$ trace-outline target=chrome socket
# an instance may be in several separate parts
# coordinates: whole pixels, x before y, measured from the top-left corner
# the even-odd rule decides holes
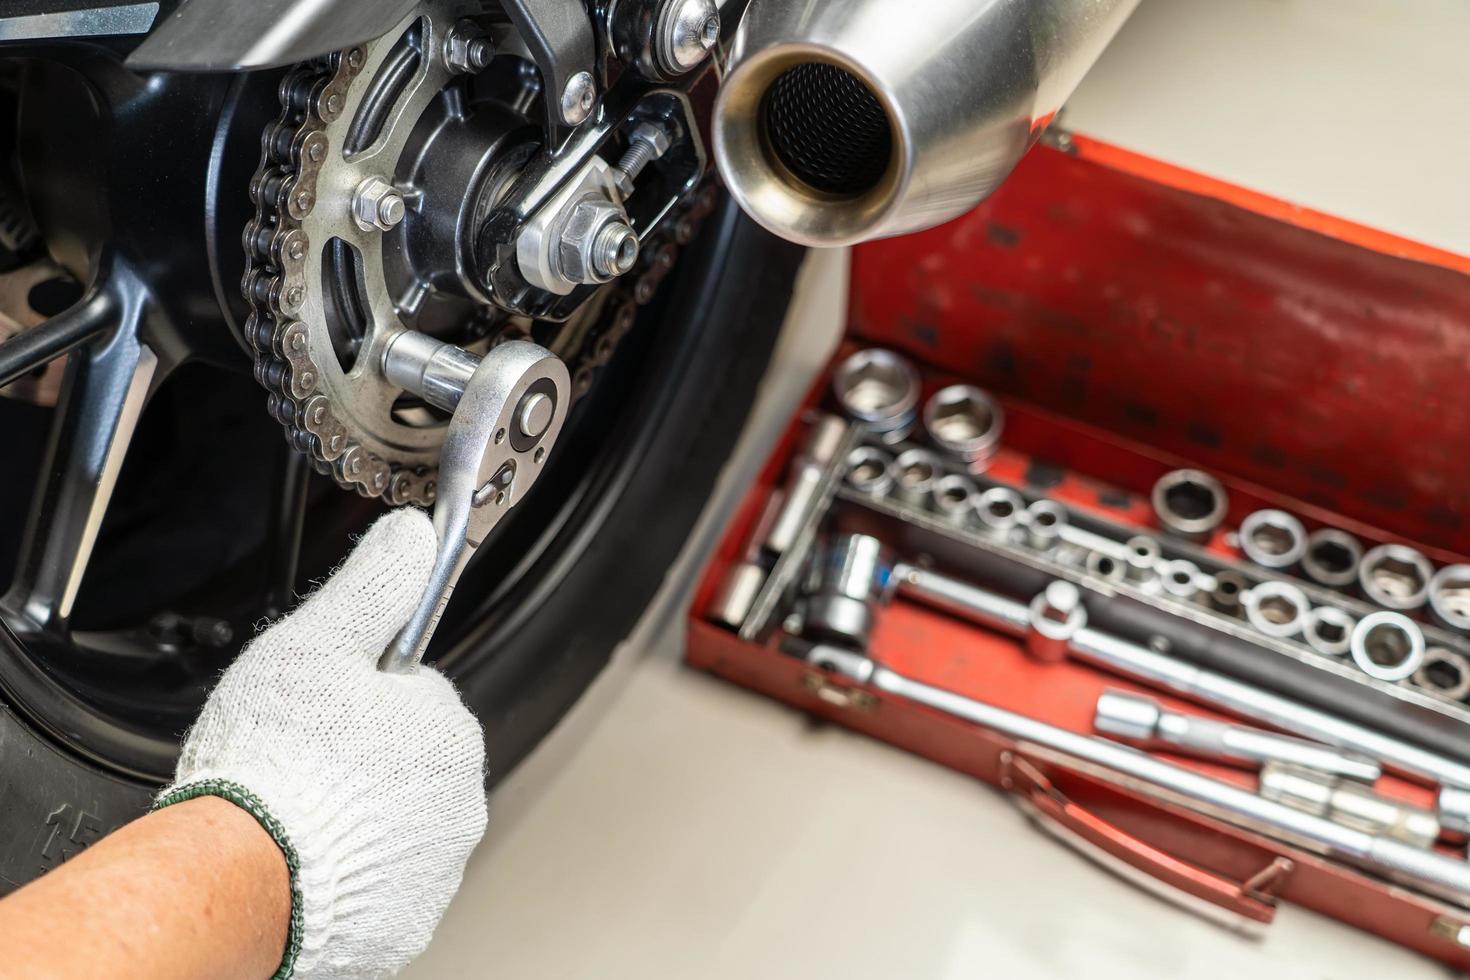
[[[1197,597],[1200,591],[1201,571],[1195,563],[1181,558],[1157,563],[1155,567],[1162,592],[1174,598],[1189,600]]]
[[[1447,785],[1440,789],[1436,802],[1436,812],[1442,828],[1462,834],[1470,834],[1470,789]]]
[[[1334,606],[1320,606],[1311,610],[1306,619],[1302,632],[1307,644],[1318,653],[1334,657],[1342,657],[1350,652],[1352,635],[1357,622],[1353,616]]]
[[[820,412],[809,418],[808,427],[803,439],[799,454],[825,466],[835,459],[847,434],[848,424],[840,417],[828,412]]]
[[[1272,509],[1254,511],[1243,520],[1238,533],[1240,547],[1246,558],[1260,567],[1276,570],[1290,569],[1302,558],[1306,547],[1306,532],[1300,521],[1284,511]]]
[[[1167,709],[1154,698],[1110,689],[1098,697],[1095,711],[1094,730],[1141,748],[1181,752],[1198,757],[1245,764],[1257,768],[1269,763],[1290,764],[1371,784],[1382,775],[1382,767],[1369,757],[1299,738]]]
[[[766,571],[755,563],[741,563],[732,566],[720,586],[711,604],[709,617],[733,629],[739,629],[747,618],[766,579]]]
[[[899,453],[890,468],[894,495],[905,502],[918,507],[928,507],[935,484],[943,474],[942,464],[936,455],[926,449],[912,448]]]
[[[792,546],[819,494],[826,466],[834,460],[846,434],[846,424],[838,417],[829,413],[820,413],[808,426],[797,454],[791,462],[791,470],[783,491],[782,504],[767,532],[763,545],[772,554],[782,554]]]
[[[1387,836],[1418,847],[1430,848],[1440,834],[1440,822],[1433,812],[1396,801],[1378,794],[1360,783],[1297,766],[1269,763],[1261,771],[1259,790],[1262,797],[1370,834]]]
[[[858,533],[836,537],[819,556],[814,589],[806,595],[803,634],[849,645],[859,650],[867,649],[874,618],[873,612],[882,566],[882,543],[875,537]]]
[[[924,408],[923,421],[931,443],[939,449],[969,464],[985,463],[995,454],[1003,430],[1004,416],[1002,408],[988,393],[972,385],[959,384],[942,388],[930,397]]]
[[[1027,617],[1026,650],[1036,660],[1049,663],[1059,662],[1067,658],[1071,639],[1087,624],[1087,613],[1077,586],[1066,580],[1054,580],[1032,599],[1028,607]]]
[[[809,511],[818,498],[824,474],[824,466],[804,455],[792,460],[792,470],[783,489],[782,504],[768,530],[763,545],[765,549],[774,554],[783,554],[794,544]]]
[[[860,446],[850,451],[846,459],[844,478],[847,484],[858,491],[877,498],[885,497],[892,492],[894,482],[892,472],[894,457],[889,453],[876,447]]]
[[[1151,502],[1160,525],[1166,532],[1189,541],[1206,542],[1225,518],[1228,506],[1228,498],[1221,483],[1208,473],[1193,469],[1183,469],[1168,472],[1156,482],[1151,492]]]
[[[1427,601],[1430,583],[1435,573],[1428,559],[1417,550],[1402,544],[1384,544],[1371,549],[1364,556],[1358,567],[1358,580],[1365,596],[1375,603],[1391,610],[1410,611],[1421,608]]]
[[[844,413],[888,444],[896,443],[908,435],[915,422],[920,391],[920,379],[916,370],[908,360],[889,350],[871,348],[854,352],[836,368],[832,382],[834,394]]]
[[[1008,540],[1019,525],[1026,508],[1025,502],[1019,494],[1007,488],[995,487],[980,493],[975,499],[975,514],[979,525],[989,536],[1002,540]]]
[[[1214,575],[1214,585],[1210,588],[1207,598],[1211,607],[1222,613],[1233,616],[1240,616],[1243,611],[1244,596],[1250,587],[1250,582],[1242,575],[1232,570],[1222,570]]]
[[[1126,543],[1127,553],[1125,568],[1127,578],[1134,581],[1144,581],[1155,572],[1156,568],[1162,560],[1162,550],[1157,540],[1147,536],[1140,535],[1129,539]]]
[[[1031,547],[1041,551],[1051,550],[1060,540],[1062,528],[1067,524],[1067,513],[1064,507],[1049,499],[1039,499],[1028,506],[1025,511],[1026,537]]]
[[[1449,629],[1470,632],[1470,564],[1452,564],[1439,569],[1430,580],[1428,591],[1428,600],[1431,612],[1435,620]]]
[[[1462,701],[1470,696],[1470,660],[1460,653],[1441,647],[1431,647],[1426,649],[1423,662],[1412,676],[1412,682],[1418,687],[1441,697],[1455,701]]]
[[[967,526],[973,518],[975,498],[978,494],[978,490],[974,483],[966,477],[954,474],[946,474],[936,481],[931,493],[933,509],[945,522],[961,527]]]
[[[1344,531],[1333,528],[1320,528],[1308,534],[1305,550],[1301,560],[1302,571],[1311,579],[1321,585],[1340,589],[1351,585],[1357,581],[1358,568],[1363,558],[1362,544],[1353,536]]]
[[[1105,581],[1113,582],[1122,581],[1126,574],[1127,567],[1124,561],[1113,555],[1100,551],[1089,551],[1086,555],[1084,564],[1086,570],[1089,574]]]
[[[1351,635],[1350,650],[1353,660],[1364,673],[1381,681],[1398,682],[1412,676],[1423,663],[1425,655],[1425,641],[1418,623],[1397,612],[1379,611],[1364,617],[1357,623]]]
[[[1244,606],[1247,619],[1254,628],[1265,635],[1280,638],[1288,638],[1296,636],[1302,632],[1311,608],[1306,595],[1301,589],[1286,582],[1272,580],[1257,584],[1244,595]]]

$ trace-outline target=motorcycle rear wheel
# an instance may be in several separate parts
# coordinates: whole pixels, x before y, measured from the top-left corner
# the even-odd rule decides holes
[[[502,778],[549,732],[595,678],[655,594],[698,516],[745,422],[783,320],[802,252],[757,228],[726,200],[719,206],[635,330],[644,341],[618,353],[602,386],[620,392],[616,425],[580,442],[570,428],[557,454],[574,473],[557,493],[534,494],[520,506],[492,554],[466,572],[430,655],[456,682],[485,727],[490,785]],[[182,732],[173,732],[149,747],[151,766],[122,764],[108,754],[119,735],[99,713],[90,713],[67,678],[55,672],[0,620],[0,895],[57,865],[102,835],[143,812],[167,773],[159,771]]]

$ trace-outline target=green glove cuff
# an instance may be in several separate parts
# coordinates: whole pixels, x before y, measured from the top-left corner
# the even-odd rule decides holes
[[[253,816],[279,847],[284,855],[289,873],[291,897],[291,912],[285,951],[280,965],[271,980],[289,980],[301,949],[303,932],[302,898],[299,881],[299,859],[282,826],[259,799],[243,786],[226,780],[210,779],[178,787],[156,800],[152,807],[155,811],[171,805],[204,796],[214,796],[226,799]]]

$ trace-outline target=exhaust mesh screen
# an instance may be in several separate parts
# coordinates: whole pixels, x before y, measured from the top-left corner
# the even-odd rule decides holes
[[[853,74],[827,63],[807,63],[788,69],[776,78],[767,93],[764,109],[766,136],[774,153],[793,175],[819,191],[842,196],[857,196],[877,186],[888,166],[893,144],[886,113],[870,89]]]

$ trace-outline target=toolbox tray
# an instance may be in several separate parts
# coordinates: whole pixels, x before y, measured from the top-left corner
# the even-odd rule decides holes
[[[850,325],[839,358],[862,346],[889,347],[920,364],[926,394],[955,379],[982,385],[1002,402],[1007,417],[1001,450],[981,475],[1059,500],[1098,521],[1149,529],[1148,489],[1166,471],[1190,465],[1217,475],[1231,496],[1227,527],[1259,507],[1277,507],[1372,542],[1405,541],[1443,565],[1470,552],[1470,404],[1470,260],[1299,208],[1079,137],[1033,151],[998,193],[964,218],[922,234],[866,244],[853,251]],[[824,375],[739,507],[697,589],[689,620],[687,658],[690,664],[1005,788],[1043,826],[1085,853],[1172,899],[1240,924],[1266,925],[1279,899],[1297,903],[1470,970],[1470,911],[1309,852],[1118,788],[981,727],[867,686],[846,683],[781,652],[780,623],[746,639],[707,614],[731,567],[742,561],[799,444],[808,410],[827,400]],[[909,678],[1089,735],[1094,707],[1104,689],[1136,690],[1193,715],[1225,716],[1074,660],[1048,665],[1027,657],[1020,642],[898,597],[880,610],[870,647],[873,659]],[[1326,709],[1462,761],[1470,761],[1470,712],[1465,706],[1364,676],[1345,666],[1236,641],[1205,624],[1172,654]],[[832,487],[836,528],[873,533],[903,553],[1020,599],[1034,594],[1054,574],[991,561],[942,527]],[[1106,603],[1107,629],[1144,638],[1159,610],[1121,596]],[[1166,760],[1251,789],[1255,774],[1207,761],[1159,753]],[[1419,806],[1433,806],[1433,790],[1388,774],[1377,790]],[[1232,561],[1232,543],[1222,534],[1207,547],[1217,559]],[[1470,653],[1463,637],[1437,633],[1435,642]],[[1166,548],[1192,549],[1159,535]]]

